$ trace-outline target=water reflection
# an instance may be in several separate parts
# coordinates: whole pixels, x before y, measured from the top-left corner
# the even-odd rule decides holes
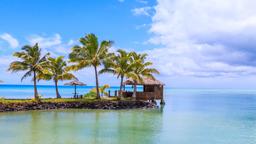
[[[220,92],[211,91],[206,93],[205,91],[185,91],[174,91],[166,96],[166,106],[153,110],[123,110],[119,111],[87,110],[67,110],[51,111],[29,112],[7,113],[0,113],[0,144],[14,144],[18,143],[31,144],[43,144],[47,143],[58,144],[73,144],[88,143],[92,144],[101,143],[106,143],[115,144],[120,143],[124,144],[141,143],[153,144],[157,143],[192,144],[204,143],[211,144],[225,144],[229,143],[236,144],[256,144],[256,98],[255,93],[249,94],[242,92]]]
[[[17,143],[21,142],[26,143],[35,143],[39,144],[48,143],[90,143],[94,144],[99,143],[128,143],[126,144],[135,143],[157,143],[157,136],[161,130],[162,121],[161,111],[157,110],[110,111],[96,110],[97,111],[81,110],[57,110],[59,111],[44,112],[46,111],[36,112],[31,112],[13,113],[5,114],[6,119],[0,115],[0,143]],[[9,129],[8,135],[16,135],[15,138],[9,139],[3,138],[5,131],[2,129]],[[17,124],[13,125],[12,120],[18,121],[21,120],[22,125],[17,126]]]

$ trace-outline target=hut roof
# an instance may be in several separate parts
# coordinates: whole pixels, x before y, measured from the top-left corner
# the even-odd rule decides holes
[[[84,83],[77,80],[75,80],[64,84],[65,85],[76,85],[83,86],[87,84],[84,84]]]
[[[160,81],[155,79],[156,80],[149,78],[143,78],[143,81],[141,82],[137,82],[137,85],[163,85],[165,84]],[[122,84],[127,85],[134,85],[134,80],[130,79],[128,79]]]

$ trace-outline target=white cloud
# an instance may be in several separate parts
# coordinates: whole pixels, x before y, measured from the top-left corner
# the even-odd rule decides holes
[[[19,43],[17,39],[16,39],[11,35],[7,33],[4,33],[0,35],[0,38],[4,40],[9,43],[9,45],[13,48],[17,48],[19,45]]]
[[[157,6],[155,8],[155,13],[152,19],[153,21],[150,31],[155,35],[149,40],[150,43],[163,45],[162,48],[155,49],[148,51],[152,59],[163,74],[168,75],[184,75],[204,77],[215,76],[236,76],[256,74],[256,9],[253,7],[256,5],[256,1],[246,0],[221,0],[207,0],[203,1],[199,0],[172,0],[158,0]]]
[[[49,37],[38,35],[32,35],[28,37],[28,40],[31,45],[34,45],[35,43],[39,43],[40,46],[46,48],[52,47],[53,46],[60,45],[62,43],[60,34],[54,34],[53,36]]]
[[[7,69],[9,65],[12,61],[16,60],[16,58],[11,55],[1,55],[0,58],[0,69],[4,70],[2,69],[6,70],[7,70]]]
[[[153,8],[149,6],[144,7],[136,8],[132,9],[133,14],[136,16],[151,16],[151,15]]]
[[[28,42],[32,45],[36,44],[34,43],[39,43],[39,46],[42,48],[43,52],[43,53],[50,52],[52,56],[56,57],[60,55],[62,55],[67,56],[71,51],[71,47],[77,43],[73,40],[70,40],[66,42],[63,42],[60,34],[55,34],[52,36],[48,36],[36,35],[32,35],[27,38]]]

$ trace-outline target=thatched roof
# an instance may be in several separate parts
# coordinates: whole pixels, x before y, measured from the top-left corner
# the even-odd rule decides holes
[[[75,80],[70,82],[63,84],[66,85],[73,85],[71,86],[77,85],[82,86],[87,85],[82,82]]]
[[[163,85],[165,84],[160,81],[155,79],[155,80],[148,78],[143,78],[143,82],[138,82],[135,84],[140,85]],[[128,79],[122,84],[127,85],[134,85],[134,80],[130,79]]]

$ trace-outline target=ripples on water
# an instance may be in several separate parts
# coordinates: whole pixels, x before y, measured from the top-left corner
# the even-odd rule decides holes
[[[166,103],[165,107],[153,110],[128,110],[114,111],[92,110],[66,110],[31,112],[5,113],[0,114],[0,144],[32,143],[30,144],[39,143],[61,143],[73,144],[88,143],[102,143],[117,144],[122,143],[126,144],[139,143],[153,144],[157,143],[190,144],[256,144],[256,91],[252,90],[222,90],[178,89],[166,89],[165,92]]]

